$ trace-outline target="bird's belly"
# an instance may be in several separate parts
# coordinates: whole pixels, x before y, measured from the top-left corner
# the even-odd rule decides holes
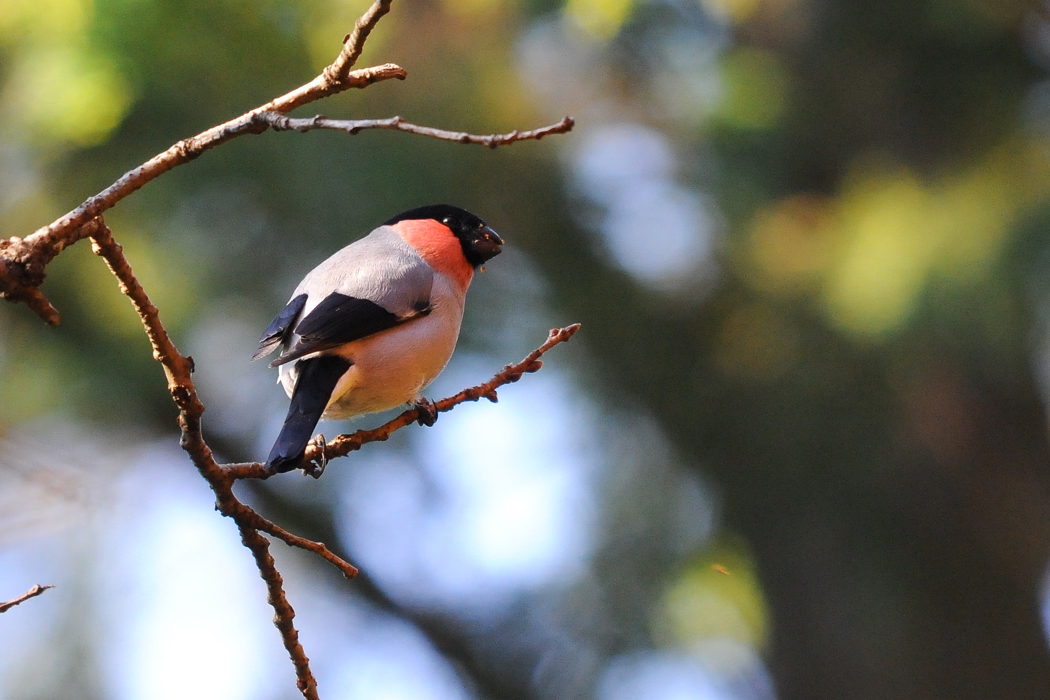
[[[431,314],[404,325],[349,344],[335,352],[354,363],[338,382],[323,417],[331,419],[348,417],[387,410],[414,400],[427,385],[443,370],[455,348],[459,329],[458,318],[451,322],[436,310]]]

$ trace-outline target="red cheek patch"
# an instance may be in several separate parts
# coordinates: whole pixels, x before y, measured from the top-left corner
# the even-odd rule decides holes
[[[452,279],[465,291],[469,285],[473,275],[473,269],[464,256],[460,242],[448,227],[432,219],[398,221],[392,226],[406,242],[412,246],[424,261],[436,271]]]

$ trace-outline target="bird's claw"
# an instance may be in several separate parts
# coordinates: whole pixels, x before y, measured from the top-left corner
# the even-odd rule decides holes
[[[432,427],[436,422],[439,414],[435,403],[423,397],[420,397],[413,402],[414,406],[417,411],[417,423],[421,426]]]
[[[315,479],[319,479],[323,474],[329,461],[327,454],[327,441],[323,434],[319,434],[310,441],[316,444],[320,454],[319,465],[312,462],[306,462],[302,468],[303,473]]]

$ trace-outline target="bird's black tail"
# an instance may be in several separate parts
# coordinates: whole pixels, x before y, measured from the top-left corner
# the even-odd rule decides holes
[[[297,364],[298,376],[287,416],[281,431],[273,446],[267,459],[266,466],[280,472],[290,471],[300,466],[304,457],[306,447],[338,381],[352,364],[344,358],[328,355],[301,361]]]

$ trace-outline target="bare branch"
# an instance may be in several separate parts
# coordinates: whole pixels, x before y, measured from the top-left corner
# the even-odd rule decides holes
[[[120,246],[113,238],[110,229],[99,218],[91,237],[93,252],[103,258],[112,273],[118,280],[121,293],[129,297],[143,325],[152,347],[154,359],[161,363],[167,376],[169,391],[181,412],[186,415],[188,420],[199,422],[199,417],[204,411],[204,405],[199,401],[190,375],[193,370],[192,359],[182,356],[175,347],[159,318],[159,312],[135,276]],[[183,448],[187,448],[184,440]]]
[[[56,587],[53,585],[44,585],[36,584],[27,592],[7,602],[0,603],[0,613],[4,613],[16,606],[32,598],[40,595],[46,590]]]
[[[0,258],[0,289],[6,290],[0,294],[9,301],[17,303],[22,301],[48,325],[57,326],[60,320],[60,315],[55,308],[36,286],[24,282],[17,278],[24,277],[23,271]]]
[[[498,388],[518,381],[524,374],[539,371],[542,367],[541,357],[556,345],[566,342],[582,327],[577,323],[563,328],[552,329],[546,341],[519,362],[507,365],[489,380],[434,403],[433,408],[437,413],[450,411],[459,404],[484,398],[496,403]],[[425,411],[418,408],[411,408],[377,428],[341,435],[328,442],[322,450],[315,442],[311,442],[306,451],[306,463],[319,465],[320,461],[345,456],[371,442],[385,441],[396,431],[425,417]],[[225,465],[224,469],[229,479],[268,478],[276,474],[260,463],[240,463]]]
[[[257,531],[262,529],[292,544],[317,553],[335,564],[346,573],[354,568],[330,552],[323,545],[291,535],[267,520],[237,499],[232,489],[233,482],[216,462],[213,454],[203,438],[200,418],[204,411],[191,377],[193,366],[192,358],[182,356],[175,347],[160,320],[158,311],[136,278],[119,244],[114,241],[108,228],[99,218],[92,234],[93,251],[105,259],[108,267],[118,280],[121,292],[130,298],[151,342],[154,358],[164,366],[170,392],[180,412],[178,420],[182,430],[181,445],[216,495],[216,509],[225,516],[232,518],[238,526],[243,542],[251,551],[268,590],[268,600],[275,611],[274,622],[296,669],[298,687],[307,700],[317,700],[316,684],[293,622],[294,612],[285,595],[281,577],[269,552],[269,542]]]
[[[356,21],[354,29],[344,40],[344,46],[336,60],[324,71],[332,81],[338,81],[343,73],[348,72],[356,62],[362,52],[365,42],[373,29],[381,18],[389,12],[392,0],[375,0],[368,10]]]
[[[59,315],[37,288],[43,281],[45,266],[67,246],[91,235],[91,221],[140,188],[173,168],[191,161],[213,148],[245,134],[264,132],[267,126],[255,117],[260,113],[282,112],[353,87],[362,88],[379,81],[395,78],[404,79],[408,73],[393,63],[350,72],[339,84],[330,84],[319,77],[304,86],[240,116],[186,139],[181,140],[145,163],[127,172],[111,185],[50,224],[21,239],[0,240],[0,296],[14,302],[25,301],[48,325],[58,325]]]
[[[90,235],[94,230],[95,222],[90,221],[78,227],[59,232],[47,239],[47,245],[39,245],[32,235],[24,239],[16,237],[0,241],[0,296],[14,302],[23,301],[49,325],[57,325],[59,321],[58,313],[38,288],[43,283],[46,267],[60,252],[77,241]]]
[[[266,584],[268,592],[268,600],[275,612],[274,623],[280,632],[284,645],[290,656],[296,671],[297,686],[306,700],[319,700],[315,679],[309,665],[309,660],[298,638],[298,633],[293,624],[295,613],[283,591],[283,580],[269,551],[269,543],[259,532],[251,527],[238,522],[242,543],[252,552],[261,576]]]
[[[325,544],[294,535],[261,516],[251,508],[238,501],[236,505],[230,509],[236,511],[238,522],[242,522],[257,530],[264,532],[283,541],[288,545],[309,551],[324,559],[341,571],[346,578],[351,579],[358,575],[358,569],[335,554]]]
[[[541,357],[555,346],[568,341],[582,326],[577,323],[563,328],[552,329],[546,341],[519,362],[508,365],[485,383],[463,390],[456,394],[435,403],[434,408],[438,413],[450,411],[456,406],[467,401],[475,402],[482,398],[497,402],[497,388],[519,381],[524,374],[538,372],[542,367]],[[370,442],[384,441],[397,430],[425,416],[420,408],[412,408],[379,428],[359,431],[352,434],[339,436],[328,443],[325,452],[328,459],[344,456]],[[307,452],[307,459],[317,460],[321,457],[320,449],[312,443]]]
[[[281,114],[272,112],[264,112],[256,115],[256,121],[263,121],[275,130],[292,130],[303,132],[319,129],[339,130],[355,135],[363,130],[376,129],[395,130],[465,144],[478,144],[493,148],[525,140],[539,140],[548,135],[568,133],[574,127],[574,120],[567,116],[558,123],[527,131],[516,130],[503,134],[476,135],[465,132],[456,132],[413,124],[398,116],[382,119],[348,120],[333,120],[320,115],[312,118],[289,118]]]

